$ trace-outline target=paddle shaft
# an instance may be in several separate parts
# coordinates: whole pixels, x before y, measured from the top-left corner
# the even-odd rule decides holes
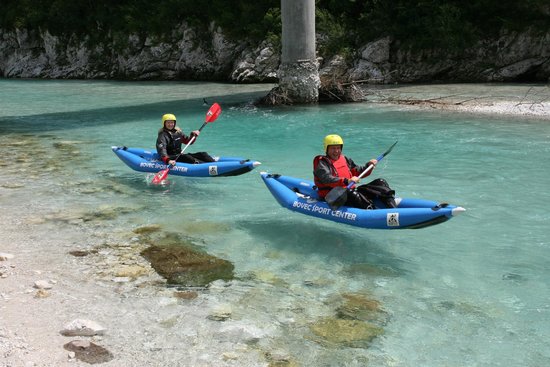
[[[390,148],[375,159],[378,161],[378,162],[382,160],[386,155],[390,153],[393,148],[397,143],[397,140]],[[364,177],[373,169],[375,165],[373,164],[372,164],[363,171],[358,178],[358,179],[362,179]],[[347,189],[349,189],[353,187],[353,186],[357,183],[353,181],[348,184]]]
[[[196,135],[194,135],[191,139],[185,146],[174,160],[175,162],[181,156],[188,147],[189,146],[196,140]],[[206,126],[207,122],[204,122],[202,126],[199,128],[199,132]]]
[[[214,103],[207,112],[205,121],[198,131],[201,132],[203,128],[208,124],[206,123],[214,122],[217,118],[221,112],[221,108],[218,103]],[[193,136],[191,139],[181,151],[178,155],[174,160],[177,161],[178,158],[182,155],[189,145],[190,145],[196,140],[196,136]]]

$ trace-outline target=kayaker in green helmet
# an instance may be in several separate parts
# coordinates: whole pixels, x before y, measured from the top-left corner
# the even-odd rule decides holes
[[[372,159],[363,166],[358,166],[352,159],[345,156],[342,153],[344,143],[342,138],[338,135],[334,134],[329,134],[324,139],[324,146],[325,154],[316,156],[313,161],[314,173],[314,182],[317,187],[319,197],[323,199],[328,195],[330,191],[336,187],[346,187],[352,182],[358,183],[360,174],[372,165],[376,166],[378,162],[376,159]],[[375,209],[374,199],[379,198],[386,207],[395,207],[395,202],[393,198],[394,191],[390,189],[386,181],[379,178],[365,185],[358,186],[354,189],[348,190],[347,198],[344,205],[350,207],[354,207],[362,209]],[[369,176],[372,172],[372,168],[365,176]]]
[[[185,135],[179,127],[176,127],[176,116],[173,114],[164,114],[162,117],[162,128],[159,130],[156,145],[157,152],[165,164],[173,165],[177,162],[192,163],[194,164],[215,161],[208,153],[204,152],[180,154],[182,150],[182,144],[194,143],[201,132],[198,130],[192,131],[189,136]]]

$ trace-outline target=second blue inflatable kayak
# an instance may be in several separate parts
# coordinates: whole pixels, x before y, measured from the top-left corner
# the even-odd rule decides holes
[[[303,214],[337,222],[365,228],[386,229],[421,228],[438,224],[446,221],[466,210],[461,207],[423,199],[405,198],[396,198],[397,208],[384,208],[381,203],[375,203],[379,209],[366,210],[343,206],[336,210],[332,210],[326,202],[319,199],[312,181],[281,175],[262,172],[261,176],[267,187],[280,205],[290,210]]]

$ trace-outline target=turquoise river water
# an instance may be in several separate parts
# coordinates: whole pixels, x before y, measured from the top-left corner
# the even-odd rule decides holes
[[[207,252],[234,262],[237,277],[253,274],[273,284],[273,294],[247,298],[250,319],[285,326],[284,318],[297,318],[294,309],[308,322],[331,314],[330,301],[337,294],[370,294],[384,309],[383,334],[364,347],[324,346],[308,339],[303,328],[281,327],[278,343],[304,365],[361,365],[362,358],[371,366],[512,366],[535,367],[550,365],[550,214],[546,205],[550,204],[550,120],[486,116],[435,111],[412,111],[393,106],[366,103],[268,108],[257,108],[250,102],[269,91],[270,85],[243,86],[208,83],[0,80],[0,139],[3,164],[0,186],[0,203],[16,196],[23,200],[32,200],[52,210],[107,205],[140,208],[112,219],[112,230],[156,223],[201,239]],[[377,156],[398,139],[398,145],[376,169],[372,177],[385,177],[398,195],[443,201],[464,207],[468,211],[443,224],[418,230],[366,230],[303,216],[280,207],[262,183],[260,170],[311,179],[313,157],[322,152],[322,138],[329,133],[339,133],[345,141],[344,152],[360,164]],[[191,151],[205,150],[214,155],[239,156],[260,161],[261,167],[243,176],[210,179],[174,177],[163,188],[147,184],[152,176],[131,170],[111,152],[111,145],[153,148],[162,113],[174,113],[184,131],[200,128],[209,104],[217,101],[224,109],[217,121],[206,126]],[[34,164],[6,165],[7,160],[17,160],[30,153]],[[191,231],[204,223],[225,231]]]

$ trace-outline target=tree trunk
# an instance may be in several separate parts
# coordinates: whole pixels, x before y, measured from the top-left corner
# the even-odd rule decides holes
[[[281,0],[282,34],[282,51],[281,64],[279,70],[279,87],[271,93],[278,93],[278,101],[285,103],[314,103],[318,102],[320,82],[316,56],[315,33],[315,0]]]

